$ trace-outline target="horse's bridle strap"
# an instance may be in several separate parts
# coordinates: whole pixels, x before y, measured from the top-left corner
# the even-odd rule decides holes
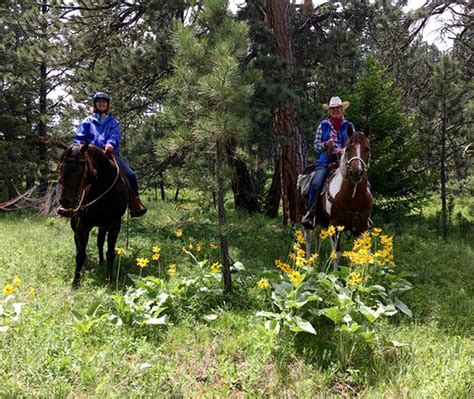
[[[350,164],[351,166],[352,161],[357,160],[359,160],[362,164],[364,168],[364,170],[368,170],[369,166],[363,159],[357,156],[355,156],[346,161],[348,169],[352,169],[351,168]]]

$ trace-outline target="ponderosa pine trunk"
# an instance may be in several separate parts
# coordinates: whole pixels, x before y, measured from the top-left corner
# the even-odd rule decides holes
[[[219,233],[221,254],[221,258],[223,270],[222,270],[224,282],[224,293],[232,293],[232,285],[230,268],[230,264],[228,244],[226,224],[225,203],[225,177],[224,173],[225,157],[225,147],[221,140],[217,140],[216,147],[216,174],[218,187],[217,192],[217,202],[219,226]]]
[[[273,111],[273,118],[275,130],[278,136],[279,144],[278,152],[280,160],[281,194],[283,209],[283,224],[300,222],[304,211],[298,199],[296,189],[297,177],[304,167],[303,139],[292,117],[294,106],[290,101],[284,101]],[[283,58],[286,62],[286,78],[288,86],[290,86],[290,75],[293,68],[293,55],[291,41],[290,4],[288,0],[268,0],[266,10],[266,23],[274,32],[274,43],[272,49],[273,55]]]

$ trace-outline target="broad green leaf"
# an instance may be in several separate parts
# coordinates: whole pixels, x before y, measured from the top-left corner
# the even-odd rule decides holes
[[[340,309],[337,307],[331,307],[324,312],[324,316],[328,317],[330,319],[335,323],[337,323],[343,321],[343,318]]]
[[[375,342],[375,332],[373,331],[369,331],[367,332],[360,332],[358,335],[362,337],[367,343],[372,344]]]
[[[157,318],[150,318],[145,320],[144,323],[144,324],[151,325],[164,325],[168,324],[166,318],[167,317],[165,314],[164,316]]]
[[[260,317],[271,318],[275,319],[280,317],[280,315],[276,313],[265,311],[260,311],[256,313],[256,317]]]
[[[412,317],[412,313],[410,309],[408,308],[406,304],[405,304],[397,298],[395,298],[394,301],[394,305],[401,311],[409,317],[411,318]]]
[[[295,325],[291,328],[290,327],[291,331],[298,332],[305,332],[316,335],[316,332],[311,323],[299,317],[294,317],[294,321]]]
[[[268,331],[272,333],[277,334],[280,332],[280,322],[277,320],[268,320],[265,322],[265,326]]]
[[[373,323],[378,317],[379,316],[377,312],[370,308],[364,305],[360,305],[362,306],[359,306],[359,310],[370,323]]]

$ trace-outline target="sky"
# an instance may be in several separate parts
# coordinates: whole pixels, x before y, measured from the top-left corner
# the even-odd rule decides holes
[[[441,50],[446,50],[452,47],[452,41],[448,38],[440,36],[439,31],[443,25],[443,21],[448,21],[451,17],[450,13],[446,13],[435,18],[430,18],[427,25],[423,31],[423,39],[429,43],[434,44]],[[425,4],[426,0],[409,0],[405,8],[405,11],[410,11],[419,8]],[[233,12],[237,11],[238,7],[245,4],[245,0],[230,0],[230,8]],[[313,0],[314,5],[317,6],[327,2],[327,0]],[[300,3],[303,1],[299,0],[296,2]]]

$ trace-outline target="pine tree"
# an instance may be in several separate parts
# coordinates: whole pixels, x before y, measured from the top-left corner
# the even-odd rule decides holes
[[[195,187],[205,192],[215,192],[217,199],[219,232],[225,291],[228,293],[232,291],[225,205],[226,180],[230,174],[226,158],[226,149],[228,144],[240,141],[247,133],[249,100],[252,93],[252,85],[248,82],[249,77],[240,69],[239,60],[246,55],[247,45],[248,29],[245,23],[236,21],[227,14],[227,0],[208,0],[203,2],[201,10],[194,16],[192,27],[177,22],[173,35],[173,41],[175,52],[172,62],[174,73],[167,81],[168,95],[164,107],[164,113],[172,129],[166,140],[170,151],[187,146],[189,150],[186,156],[185,167],[190,180]]]

